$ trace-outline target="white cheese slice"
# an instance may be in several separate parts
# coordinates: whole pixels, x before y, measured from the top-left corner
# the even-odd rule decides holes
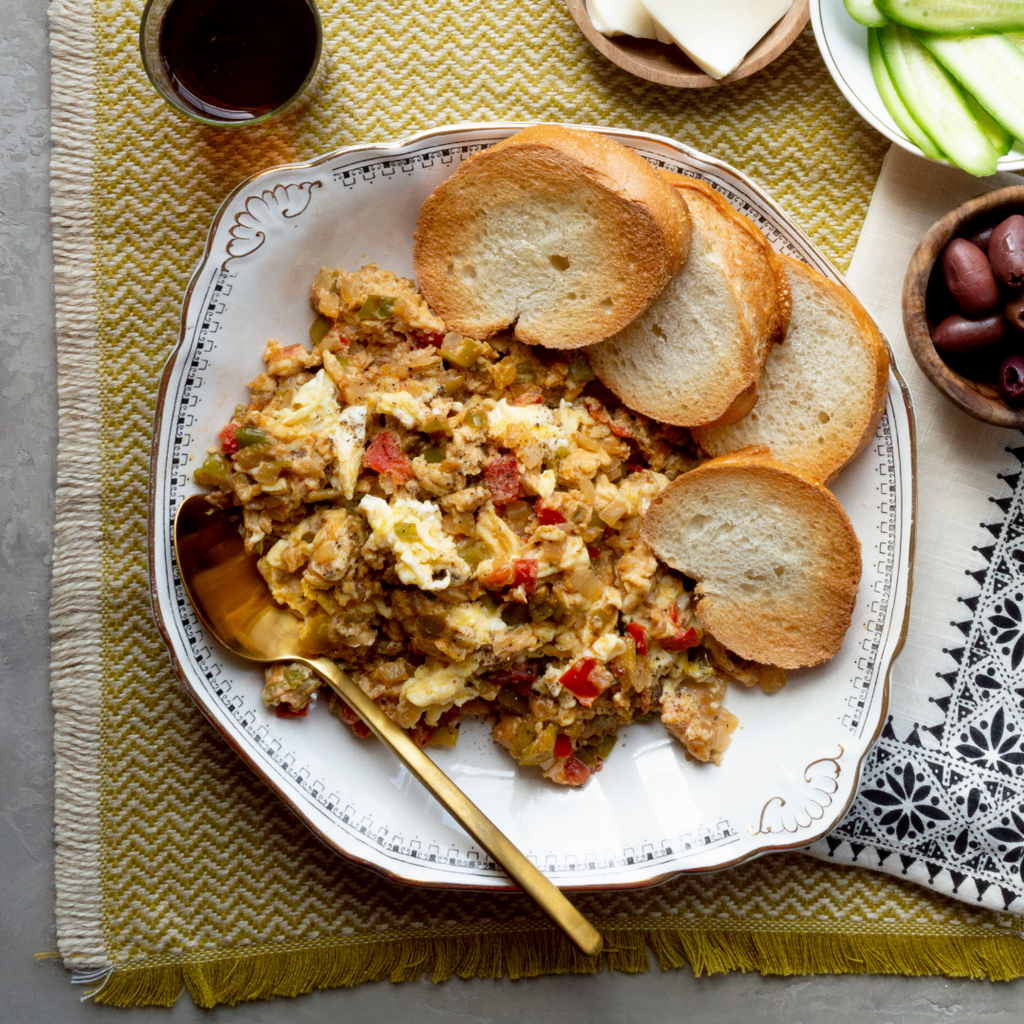
[[[539,404],[518,406],[510,404],[503,398],[487,409],[488,420],[487,433],[488,438],[505,447],[515,449],[517,439],[523,435],[513,428],[527,427],[530,442],[540,442],[552,458],[560,453],[563,457],[568,451],[572,437],[581,427],[594,424],[594,420],[585,409],[577,409],[562,399],[559,406],[553,410]]]
[[[586,6],[588,15],[596,30],[607,36],[628,35],[638,38],[656,39],[656,29],[654,20],[640,0],[587,0]]]
[[[479,658],[472,656],[461,663],[448,666],[425,665],[418,667],[412,677],[402,684],[401,695],[411,703],[421,708],[455,705],[460,706],[477,695],[469,685],[479,666]]]
[[[366,517],[372,530],[371,543],[379,549],[390,550],[396,558],[395,570],[401,582],[407,585],[415,585],[426,591],[446,590],[455,576],[460,582],[468,577],[470,569],[459,555],[451,538],[443,532],[440,511],[435,504],[402,497],[395,497],[390,505],[378,497],[366,494],[357,507]]]
[[[288,407],[278,410],[273,416],[284,426],[306,430],[316,430],[327,434],[334,443],[336,472],[331,477],[331,485],[340,490],[348,500],[352,498],[360,470],[364,451],[366,416],[366,406],[350,406],[342,410],[337,398],[337,388],[322,368],[314,377],[296,390]]]
[[[367,396],[367,405],[375,411],[391,415],[407,428],[421,428],[428,422],[432,415],[431,410],[421,402],[406,392],[375,392]]]
[[[712,78],[719,79],[733,71],[749,51],[791,7],[793,0],[716,0],[712,3],[707,0],[643,0],[644,5],[657,23],[686,54]]]

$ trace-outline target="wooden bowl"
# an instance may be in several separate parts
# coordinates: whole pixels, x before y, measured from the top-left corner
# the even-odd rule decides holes
[[[585,0],[565,0],[571,15],[589,42],[608,59],[628,72],[655,83],[681,88],[703,88],[723,85],[743,79],[763,68],[787,49],[809,20],[809,0],[794,0],[790,9],[780,20],[749,52],[737,68],[727,76],[718,80],[712,78],[700,69],[677,46],[625,36],[605,37],[595,29],[587,13]]]
[[[955,237],[969,234],[1015,213],[1024,214],[1024,184],[994,191],[970,200],[948,213],[931,228],[914,253],[907,270],[902,297],[903,321],[908,344],[919,366],[935,387],[964,412],[984,422],[1015,429],[1024,429],[1024,410],[1007,406],[993,385],[968,379],[947,365],[932,344],[931,331],[936,325],[929,316],[927,299],[929,283],[936,261],[946,244]]]

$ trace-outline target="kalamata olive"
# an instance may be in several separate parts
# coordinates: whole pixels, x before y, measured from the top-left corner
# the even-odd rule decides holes
[[[941,256],[943,272],[947,287],[963,313],[971,317],[983,316],[994,311],[1000,304],[999,288],[987,257],[979,248],[963,238],[956,238],[946,245]]]
[[[967,240],[976,246],[987,255],[988,245],[990,237],[994,229],[995,225],[989,225],[989,226],[973,232],[965,236]]]
[[[997,225],[990,236],[988,248],[988,257],[993,272],[998,280],[1011,287],[1018,288],[1024,285],[1024,216],[1016,214],[1007,218]]]
[[[1005,359],[1000,369],[998,385],[1000,394],[1007,404],[1016,407],[1024,405],[1024,356],[1015,353]]]
[[[1001,314],[995,313],[981,319],[972,319],[956,314],[947,317],[932,331],[932,340],[935,347],[941,354],[961,356],[972,354],[1002,339],[1006,332],[1006,322]]]
[[[1006,303],[1004,307],[1004,315],[1008,323],[1020,330],[1024,330],[1024,290],[1013,295]]]

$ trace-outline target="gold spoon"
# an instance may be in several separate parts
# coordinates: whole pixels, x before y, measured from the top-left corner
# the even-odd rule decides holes
[[[331,659],[306,657],[299,649],[300,620],[274,601],[256,565],[256,557],[246,553],[236,520],[214,511],[202,495],[189,497],[177,510],[174,527],[174,547],[182,582],[200,620],[221,643],[236,655],[257,662],[301,662],[317,673],[360,717],[375,734],[522,889],[526,891],[583,953],[596,956],[603,948],[602,936],[578,910],[369,697]]]

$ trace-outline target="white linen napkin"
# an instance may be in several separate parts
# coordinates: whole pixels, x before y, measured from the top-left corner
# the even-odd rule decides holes
[[[902,327],[901,294],[905,271],[914,250],[932,224],[961,201],[1022,180],[1006,173],[983,179],[911,155],[894,145],[886,157],[846,280],[885,332],[913,399],[917,429],[917,540],[910,621],[905,646],[893,665],[888,719],[881,737],[865,761],[858,794],[847,816],[831,835],[807,848],[813,856],[885,871],[930,886],[950,896],[996,910],[1024,913],[1024,522],[1024,433],[983,424],[960,411],[932,386],[911,355]]]

